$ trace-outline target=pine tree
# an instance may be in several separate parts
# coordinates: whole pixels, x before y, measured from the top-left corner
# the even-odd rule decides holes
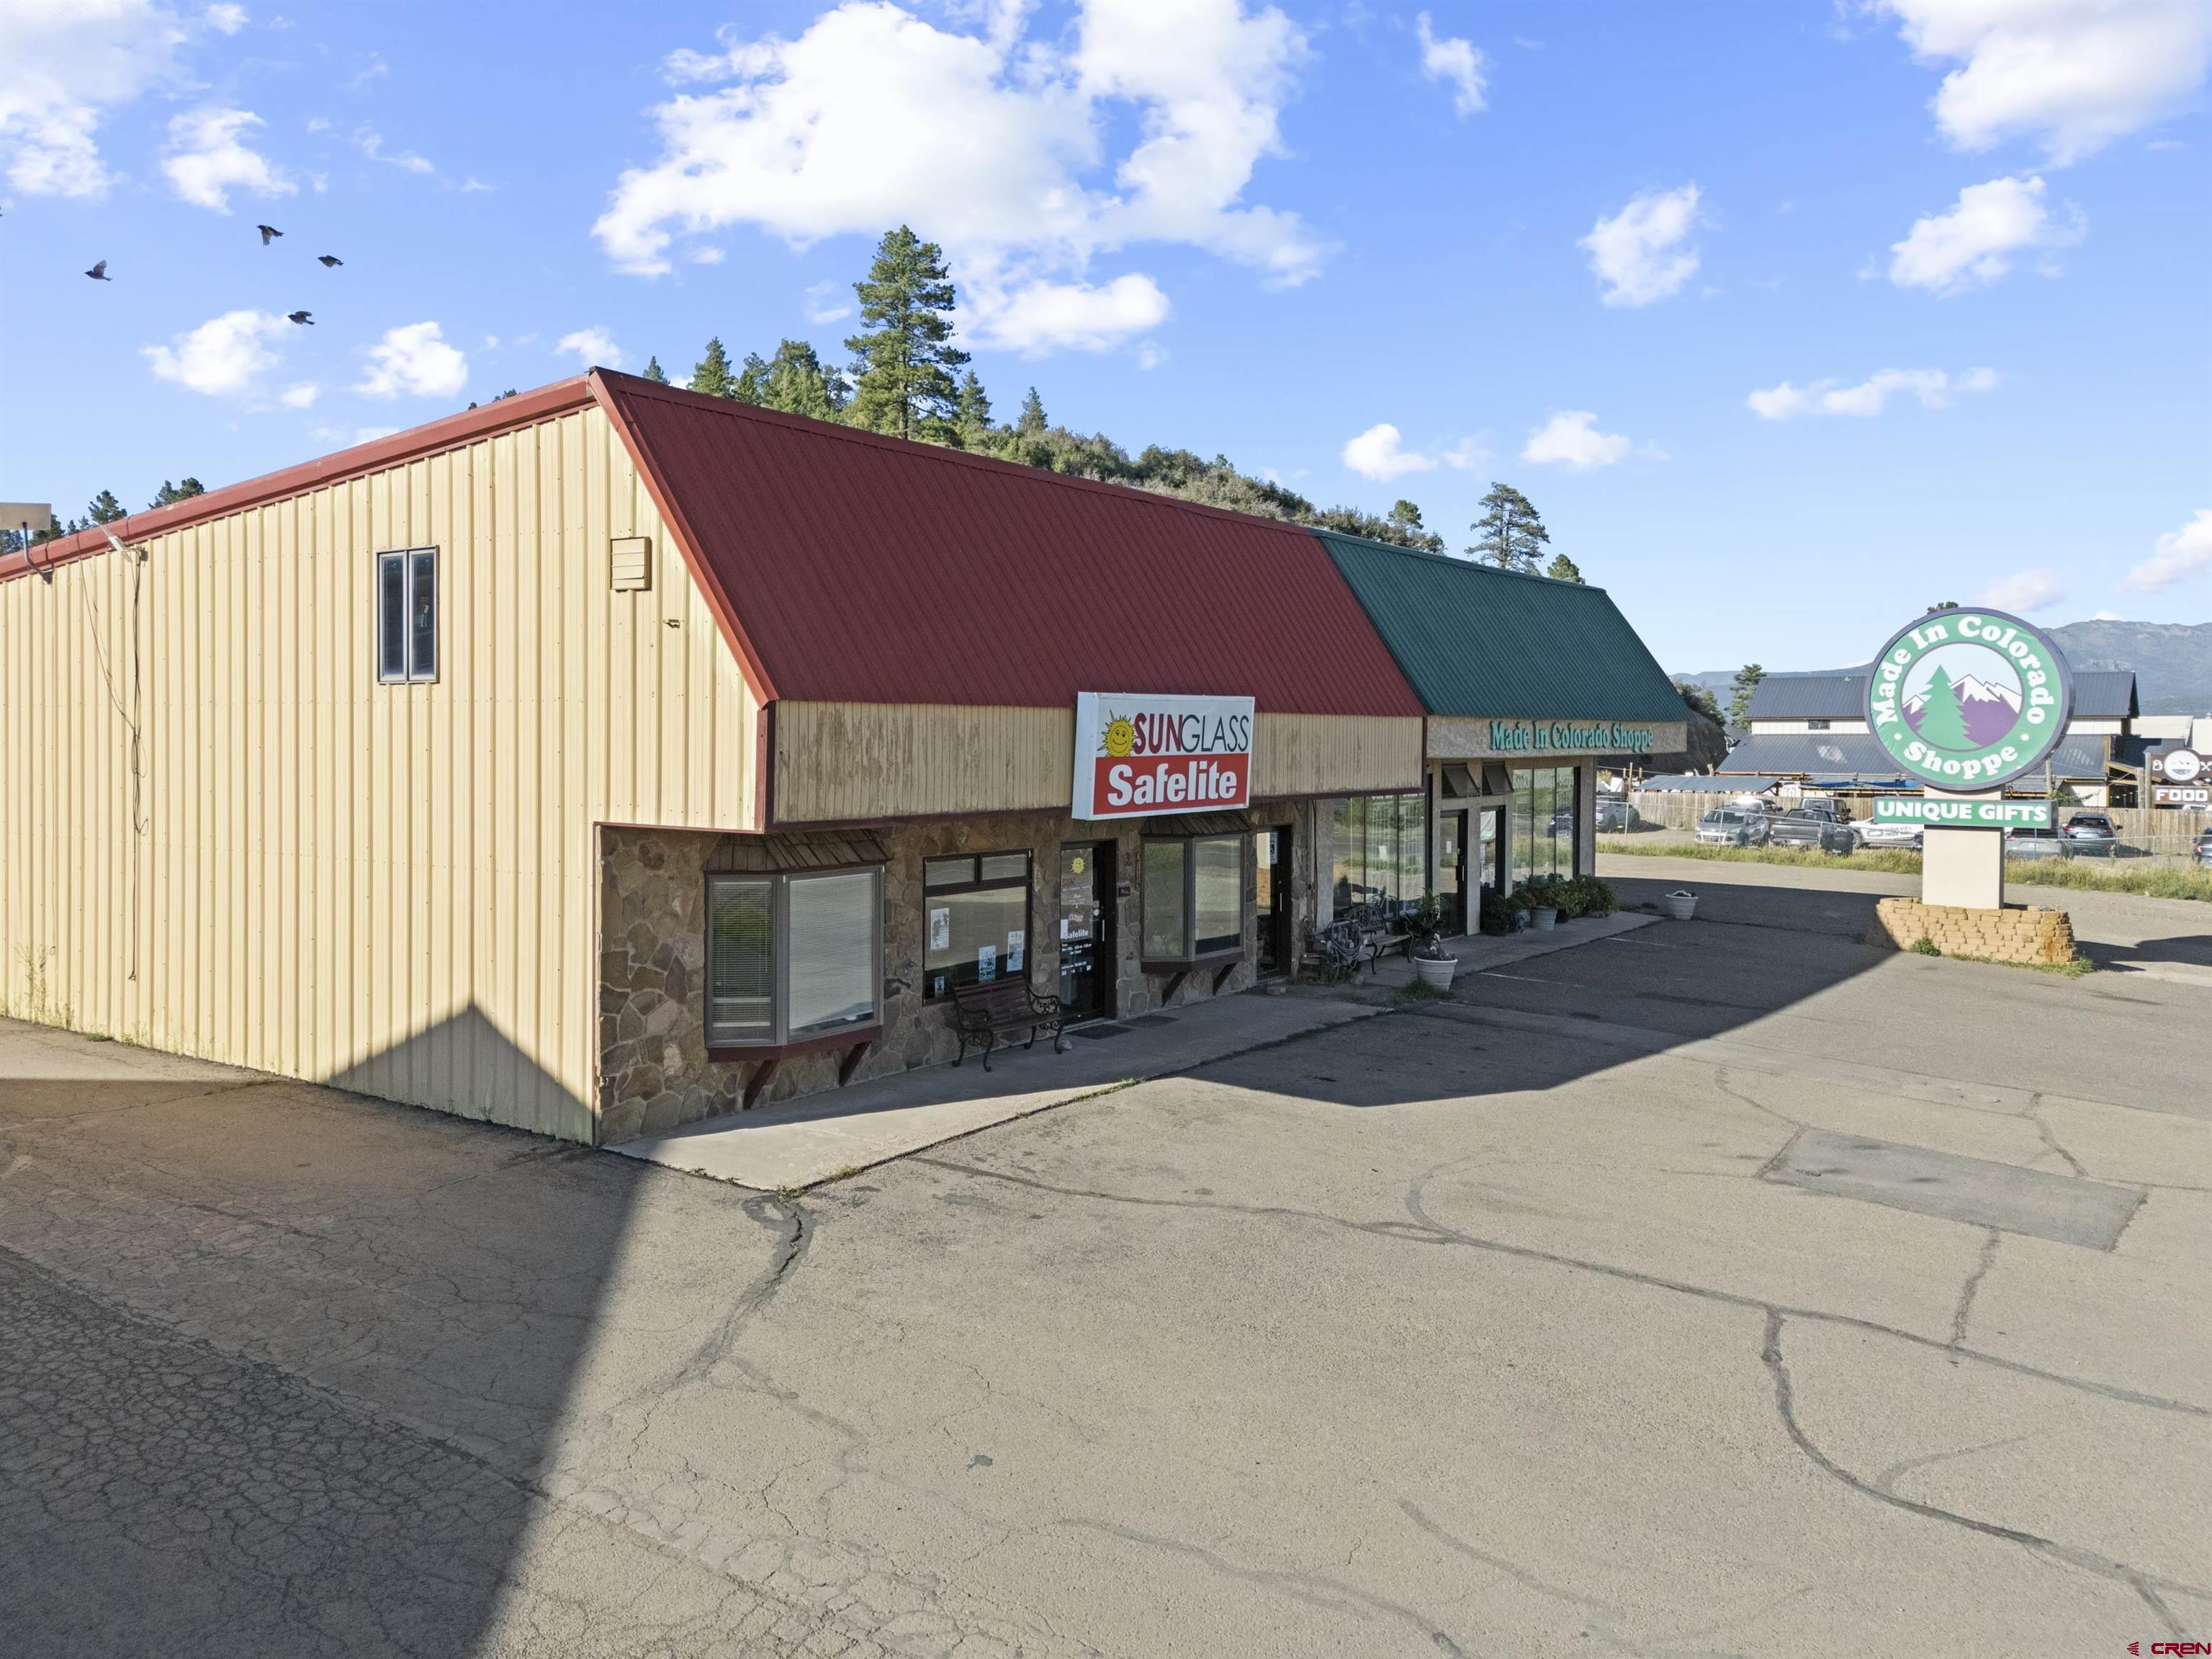
[[[1577,565],[1564,552],[1555,555],[1544,574],[1552,580],[1579,584],[1584,580]]]
[[[961,380],[954,419],[962,447],[979,451],[989,447],[993,430],[991,403],[979,378],[971,368]]]
[[[1731,683],[1731,697],[1728,708],[1729,723],[1740,726],[1744,723],[1749,705],[1758,685],[1765,676],[1765,671],[1759,664],[1752,663],[1745,665],[1737,672]]]
[[[780,343],[774,358],[764,362],[756,356],[748,356],[745,373],[740,379],[740,397],[750,389],[756,394],[746,399],[771,409],[825,421],[839,420],[846,399],[842,377],[826,368],[810,343],[787,338]]]
[[[709,339],[704,355],[691,374],[689,389],[706,395],[726,398],[733,397],[735,388],[725,349],[718,337]]]
[[[1495,482],[1480,501],[1484,514],[1470,527],[1478,533],[1467,552],[1504,569],[1534,574],[1540,548],[1550,541],[1537,510],[1516,489]]]
[[[1016,432],[1024,437],[1040,437],[1048,430],[1048,422],[1037,389],[1033,386],[1029,388],[1024,399],[1015,428]]]
[[[940,439],[950,436],[959,392],[952,373],[968,364],[969,355],[949,344],[956,295],[940,247],[920,239],[903,224],[882,237],[867,278],[854,284],[865,331],[848,337],[844,343],[854,355],[854,391],[849,417],[854,424],[904,438]]]
[[[666,374],[658,362],[657,356],[653,356],[649,358],[641,377],[650,382],[665,385],[669,384]]]
[[[1956,689],[1944,668],[1938,663],[1923,690],[1923,709],[1915,730],[1922,740],[1937,748],[1960,753],[1976,747],[1967,730]]]
[[[195,477],[187,476],[179,483],[172,483],[166,480],[149,507],[159,507],[204,494],[204,486]]]
[[[110,490],[103,489],[88,506],[87,512],[90,522],[94,525],[103,525],[125,518],[127,512]]]

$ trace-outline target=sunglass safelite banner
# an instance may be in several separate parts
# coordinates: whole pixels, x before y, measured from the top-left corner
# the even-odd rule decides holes
[[[1085,819],[1116,819],[1197,811],[1237,810],[1249,806],[1255,707],[1253,699],[1083,692],[1077,698],[1072,816]]]

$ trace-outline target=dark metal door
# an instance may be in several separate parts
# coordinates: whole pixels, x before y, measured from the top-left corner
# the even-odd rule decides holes
[[[1262,976],[1283,972],[1288,959],[1291,898],[1291,830],[1286,826],[1259,830],[1255,836],[1255,900],[1257,970]]]
[[[1060,1000],[1073,1018],[1107,1018],[1112,1015],[1115,972],[1112,921],[1115,893],[1111,843],[1088,843],[1062,848],[1058,916],[1060,987]]]

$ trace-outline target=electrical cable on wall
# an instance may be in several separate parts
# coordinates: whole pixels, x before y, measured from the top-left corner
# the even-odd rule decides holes
[[[89,576],[81,581],[78,588],[96,659],[112,705],[129,732],[130,816],[133,842],[130,863],[127,909],[129,938],[126,982],[136,982],[138,960],[141,855],[137,842],[143,840],[147,827],[143,811],[142,723],[143,673],[140,623],[141,593],[145,553],[128,548],[111,530],[104,532],[113,551],[125,556],[130,564],[131,700],[127,708],[116,688],[102,641],[99,619],[89,597]]]

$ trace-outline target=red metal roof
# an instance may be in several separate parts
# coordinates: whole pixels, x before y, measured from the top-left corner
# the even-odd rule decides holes
[[[1072,706],[1078,690],[1252,696],[1259,709],[1275,713],[1419,717],[1424,710],[1318,539],[1295,526],[754,408],[598,370],[596,390],[640,459],[673,532],[689,542],[696,572],[770,696],[797,700],[1031,707]]]

